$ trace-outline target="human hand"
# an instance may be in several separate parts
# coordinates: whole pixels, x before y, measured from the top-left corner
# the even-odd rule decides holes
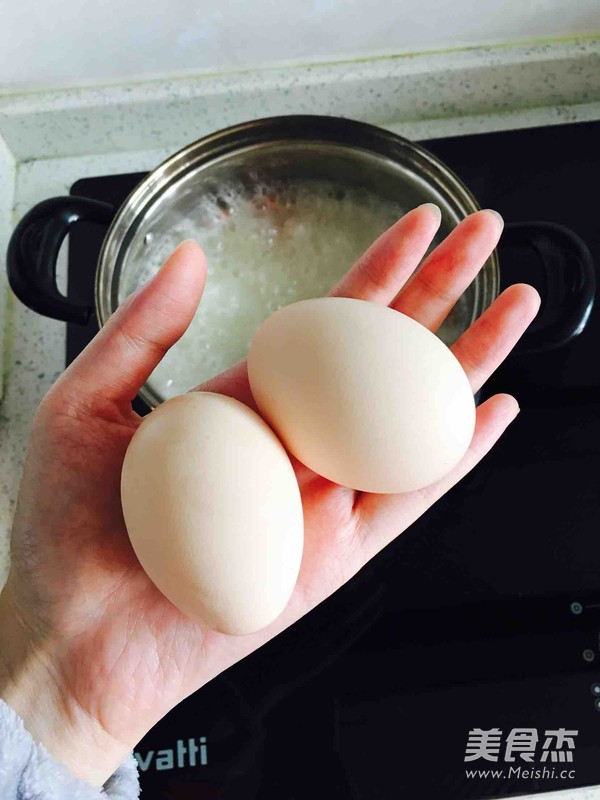
[[[194,315],[203,290],[206,268],[199,246],[188,242],[179,247],[154,279],[125,302],[46,396],[34,421],[13,530],[12,563],[7,584],[0,597],[0,695],[22,716],[29,731],[78,776],[100,786],[151,726],[181,700],[298,619],[342,585],[461,478],[485,455],[519,411],[515,399],[499,394],[478,407],[475,435],[467,455],[446,478],[420,491],[396,496],[361,494],[332,483],[295,463],[304,508],[305,540],[303,560],[296,588],[284,613],[265,630],[243,637],[227,636],[186,618],[158,591],[142,570],[130,546],[121,511],[119,484],[124,453],[141,420],[131,409],[131,400],[170,346],[182,335]],[[435,331],[493,250],[503,227],[497,215],[481,211],[468,217],[428,256],[420,270],[411,278],[439,226],[439,211],[423,205],[406,215],[378,239],[331,293],[390,305]],[[509,352],[538,311],[539,299],[533,288],[519,285],[508,288],[452,347],[476,392]],[[255,408],[243,362],[199,388],[233,396]]]

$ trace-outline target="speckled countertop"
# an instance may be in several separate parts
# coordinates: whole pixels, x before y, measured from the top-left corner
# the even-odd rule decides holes
[[[29,429],[38,403],[64,367],[65,325],[42,317],[20,305],[6,289],[3,258],[10,231],[16,220],[39,200],[68,192],[74,181],[82,177],[148,170],[184,144],[217,129],[246,119],[290,113],[316,113],[335,114],[370,121],[415,139],[600,118],[600,40],[590,39],[506,48],[481,48],[450,53],[246,72],[235,75],[215,75],[138,84],[0,97],[0,337],[4,350],[4,396],[0,405],[0,586],[7,571],[9,531]],[[600,789],[551,794],[557,800],[600,800]],[[64,285],[64,266],[61,262],[61,279]]]

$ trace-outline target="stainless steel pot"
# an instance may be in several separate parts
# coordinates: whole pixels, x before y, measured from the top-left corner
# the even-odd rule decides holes
[[[311,178],[367,189],[408,209],[425,202],[435,202],[442,211],[441,236],[446,235],[463,217],[479,209],[477,201],[457,176],[446,165],[422,147],[388,131],[359,122],[339,118],[307,115],[278,117],[251,121],[222,130],[187,146],[147,175],[117,211],[107,204],[79,197],[54,198],[40,203],[26,215],[15,230],[9,246],[7,265],[11,287],[21,300],[36,311],[61,320],[85,323],[93,312],[92,307],[61,296],[56,286],[56,261],[62,241],[72,225],[82,219],[110,224],[98,262],[95,286],[95,310],[101,326],[126,295],[128,267],[142,257],[148,234],[159,234],[192,207],[202,193],[218,191],[218,187],[233,181],[250,186],[283,178],[293,181]],[[546,223],[534,223],[514,231],[517,238],[537,238],[554,252],[553,269],[557,267],[557,251],[561,274],[571,271],[577,280],[560,291],[559,306],[569,299],[567,314],[549,324],[535,346],[555,346],[581,330],[594,298],[593,271],[586,247],[569,230]],[[462,328],[466,328],[497,296],[500,283],[498,255],[495,251],[463,298]],[[163,399],[148,383],[139,394],[152,407]]]

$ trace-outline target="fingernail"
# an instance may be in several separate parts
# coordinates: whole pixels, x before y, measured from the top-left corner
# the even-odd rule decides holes
[[[432,203],[425,203],[420,206],[420,208],[427,208],[437,215],[437,217],[441,220],[442,215],[440,209],[436,204]]]
[[[503,227],[504,227],[504,220],[500,213],[493,209],[487,208],[488,209],[483,209],[481,210],[485,212],[494,215]]]
[[[193,239],[189,238],[182,241],[177,245],[175,249],[171,255],[176,252],[181,248],[189,244],[193,244],[193,245],[197,246],[197,242]],[[170,256],[169,257],[165,262],[166,264],[170,257]]]
[[[186,245],[191,243],[197,246],[197,242],[192,239],[187,239],[180,242],[170,254],[163,263],[160,267],[155,274],[147,283],[150,283],[158,274],[162,272],[165,268],[171,261],[172,256],[180,249]]]
[[[128,295],[127,299],[131,298],[132,300],[154,281],[158,275],[162,273],[167,265],[170,263],[171,258],[182,246],[188,242],[192,242],[195,240],[187,239],[178,244],[172,252],[152,275],[143,282],[132,292]]]
[[[511,422],[515,420],[519,415],[521,410],[520,406],[518,402],[514,396],[512,396],[514,403],[513,415],[511,421]]]

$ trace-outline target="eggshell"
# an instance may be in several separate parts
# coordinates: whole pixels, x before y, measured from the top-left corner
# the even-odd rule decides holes
[[[133,548],[144,570],[162,593],[187,616],[207,623],[213,628],[229,634],[246,634],[267,626],[283,611],[293,590],[299,570],[303,544],[303,519],[299,488],[288,455],[269,426],[250,408],[231,398],[212,393],[195,392],[179,396],[165,402],[144,419],[128,447],[123,466],[121,484],[123,514]]]
[[[248,365],[251,388],[260,410],[290,452],[312,470],[334,482],[358,490],[380,493],[408,492],[431,484],[449,472],[463,457],[471,441],[475,423],[475,405],[468,379],[456,358],[435,335],[410,318],[390,308],[355,299],[323,298],[299,302],[278,310],[262,324],[251,342]]]

